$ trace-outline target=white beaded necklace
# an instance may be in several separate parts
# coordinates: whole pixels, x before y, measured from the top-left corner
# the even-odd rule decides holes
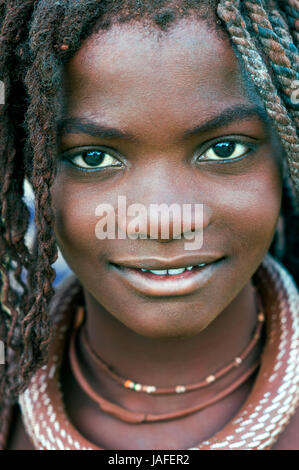
[[[257,286],[264,304],[266,315],[267,337],[261,360],[261,366],[253,388],[247,399],[235,417],[224,428],[209,439],[194,446],[190,450],[239,449],[270,449],[284,430],[299,404],[299,294],[296,286],[287,271],[268,254],[256,274]],[[59,381],[59,375],[63,348],[70,325],[70,319],[66,320],[66,311],[72,304],[73,299],[81,287],[77,280],[65,288],[57,298],[55,307],[56,335],[53,348],[50,352],[49,362],[36,373],[26,391],[19,397],[25,428],[37,450],[96,450],[101,449],[83,437],[74,427],[69,420],[64,407]]]

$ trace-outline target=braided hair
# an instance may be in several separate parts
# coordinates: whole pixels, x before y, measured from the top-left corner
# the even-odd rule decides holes
[[[52,266],[58,254],[53,226],[54,222],[50,190],[56,174],[58,122],[63,112],[63,98],[61,88],[63,68],[85,39],[98,30],[108,28],[115,22],[146,19],[165,31],[176,19],[192,14],[213,22],[221,33],[228,34],[238,57],[253,82],[284,148],[286,169],[281,214],[282,222],[270,249],[298,280],[299,260],[295,257],[299,220],[299,140],[298,136],[299,110],[298,100],[294,99],[294,92],[299,86],[299,0],[127,0],[0,0],[0,78],[5,90],[5,101],[0,107],[0,338],[5,343],[6,363],[0,366],[0,447],[4,439],[7,408],[27,386],[34,372],[46,362],[49,343],[52,338],[51,321],[48,314],[49,304],[54,293],[53,284],[55,272]],[[30,214],[23,197],[25,179],[29,181],[35,194],[36,243],[33,249],[29,249],[26,238]]]

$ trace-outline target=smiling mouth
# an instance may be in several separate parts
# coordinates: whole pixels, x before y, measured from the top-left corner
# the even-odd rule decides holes
[[[201,263],[201,264],[193,266],[175,268],[161,269],[156,269],[134,268],[128,268],[121,266],[117,266],[121,269],[131,269],[135,270],[141,274],[146,276],[150,278],[162,281],[166,279],[175,278],[182,278],[194,274],[194,272],[204,268],[210,263]]]
[[[224,258],[224,257],[211,261],[189,266],[173,267],[161,266],[161,269],[151,269],[150,265],[146,268],[144,267],[128,266],[112,263],[111,264],[114,270],[121,278],[125,283],[135,290],[147,295],[154,296],[173,296],[190,294],[203,287],[210,281]]]

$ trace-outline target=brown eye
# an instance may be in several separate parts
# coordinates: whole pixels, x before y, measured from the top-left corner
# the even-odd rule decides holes
[[[93,151],[89,151],[87,152],[83,152],[82,154],[82,158],[87,165],[92,166],[97,166],[104,162],[105,156],[105,152]]]
[[[218,143],[212,147],[212,151],[216,154],[215,155],[221,158],[229,158],[234,152],[236,148],[236,143],[232,142],[222,142]]]
[[[229,160],[236,159],[245,155],[251,150],[252,150],[252,146],[232,141],[222,141],[224,142],[219,142],[215,144],[211,147],[203,154],[198,158],[206,160]]]
[[[109,167],[121,166],[121,162],[115,157],[111,155],[107,152],[99,150],[90,150],[71,155],[65,157],[70,160],[73,165],[80,168],[88,170],[89,169],[100,169],[104,168]]]

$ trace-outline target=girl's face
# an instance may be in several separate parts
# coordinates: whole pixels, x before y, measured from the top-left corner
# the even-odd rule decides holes
[[[135,332],[148,337],[188,336],[198,334],[244,290],[264,257],[272,240],[280,211],[281,193],[280,148],[266,121],[261,104],[244,83],[237,60],[228,40],[202,21],[189,19],[179,21],[166,32],[154,29],[150,31],[138,23],[116,25],[89,38],[68,64],[65,71],[66,112],[61,125],[61,153],[58,173],[52,189],[53,205],[56,217],[55,233],[61,252],[99,312],[107,312]],[[118,196],[123,196],[127,206],[138,202],[148,209],[150,204],[203,204],[203,246],[191,251],[185,249],[186,239],[178,237],[175,217],[170,220],[170,235],[168,240],[157,238],[98,239],[95,230],[100,219],[96,208],[103,203],[109,204],[116,210],[116,229],[132,231],[130,224],[131,218],[117,212]],[[209,262],[207,267],[193,269],[172,277],[144,272],[140,268],[160,270],[198,265]],[[149,233],[150,227],[144,222],[143,233]]]

